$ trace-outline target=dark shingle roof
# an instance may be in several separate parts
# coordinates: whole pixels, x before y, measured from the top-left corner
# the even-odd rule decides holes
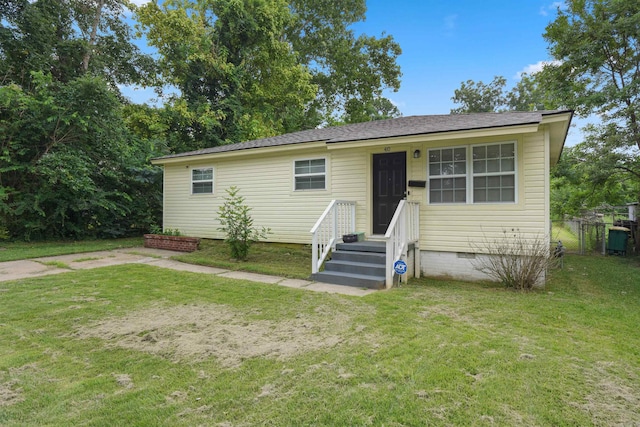
[[[325,128],[307,130],[261,139],[209,148],[161,157],[156,160],[243,150],[312,142],[341,143],[374,139],[429,134],[514,126],[540,123],[543,116],[564,113],[569,111],[553,110],[544,111],[523,112],[485,113],[440,115],[411,116]]]

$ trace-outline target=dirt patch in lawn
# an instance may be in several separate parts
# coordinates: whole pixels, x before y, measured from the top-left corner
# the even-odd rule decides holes
[[[18,378],[22,373],[28,370],[36,370],[37,368],[35,364],[28,364],[17,368],[13,367],[8,369],[7,375],[3,375],[0,371],[0,407],[13,405],[24,401],[23,391],[21,387]],[[9,379],[4,378],[8,375]]]
[[[614,425],[635,426],[640,425],[640,389],[638,385],[638,376],[630,367],[620,366],[613,362],[596,362],[592,370],[585,372],[587,381],[593,392],[587,396],[584,403],[580,406],[591,415],[593,422],[598,425]]]
[[[199,360],[215,356],[225,367],[235,367],[247,359],[262,357],[286,359],[302,353],[332,347],[347,342],[360,341],[366,336],[355,332],[349,315],[329,308],[318,310],[313,314],[300,314],[295,317],[279,321],[250,319],[248,315],[221,305],[210,304],[206,305],[187,305],[171,307],[155,307],[134,312],[122,317],[105,320],[93,325],[79,329],[75,335],[80,338],[101,338],[114,346],[142,351],[163,356],[175,361]]]
[[[4,383],[0,383],[0,407],[13,405],[18,403],[24,400],[24,397],[22,395],[22,389],[18,387],[18,383],[15,379]]]

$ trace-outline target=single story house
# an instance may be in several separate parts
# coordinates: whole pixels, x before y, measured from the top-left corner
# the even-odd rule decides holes
[[[377,285],[389,287],[402,271],[402,259],[408,266],[408,275],[446,276],[468,280],[484,278],[473,266],[480,243],[488,236],[501,236],[506,229],[516,229],[530,238],[550,239],[550,168],[559,160],[573,114],[567,110],[414,116],[310,130],[161,157],[151,162],[164,168],[164,189],[163,224],[165,229],[178,229],[185,235],[222,240],[217,214],[230,186],[236,186],[250,208],[255,225],[270,227],[269,241],[312,244],[315,259],[309,269],[317,280],[358,285],[359,276],[367,274],[385,279]],[[346,248],[361,253],[367,244],[382,246],[380,268],[374,267],[375,259],[356,258],[341,262],[336,254]],[[364,242],[341,244],[344,235],[351,239],[354,233]]]

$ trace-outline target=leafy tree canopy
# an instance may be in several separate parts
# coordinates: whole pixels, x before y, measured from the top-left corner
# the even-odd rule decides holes
[[[461,106],[450,111],[455,114],[468,113],[514,111],[532,111],[556,108],[556,104],[544,87],[537,74],[529,75],[525,73],[514,87],[509,90],[506,89],[507,81],[503,76],[496,76],[490,83],[486,84],[481,81],[476,82],[472,80],[462,82],[460,88],[455,90],[452,100]]]
[[[614,190],[623,196],[621,202],[638,200],[638,183],[640,179],[640,125],[639,121],[640,107],[640,3],[635,0],[566,0],[566,9],[558,10],[558,17],[547,27],[544,35],[555,61],[546,66],[541,75],[544,85],[564,107],[575,109],[581,116],[594,115],[599,118],[600,122],[585,129],[586,139],[571,153],[573,168],[580,171],[583,187],[598,186],[588,193],[593,205],[597,200],[615,202]]]
[[[189,147],[193,149],[263,137],[329,124],[368,120],[400,114],[382,95],[384,88],[398,90],[400,71],[395,61],[401,50],[389,35],[379,38],[363,35],[356,37],[349,26],[364,19],[365,5],[364,0],[331,3],[315,0],[286,1],[282,0],[171,0],[159,4],[149,3],[137,10],[140,27],[149,41],[160,52],[159,65],[162,79],[179,89],[179,94],[171,96],[167,107],[171,110],[168,128],[184,128],[192,141],[183,141],[179,148]]]
[[[153,61],[132,43],[130,28],[121,19],[127,2],[114,0],[4,0],[0,6],[0,230],[15,238],[80,238],[90,236],[118,236],[142,231],[156,218],[160,204],[159,171],[148,164],[148,158],[157,152],[152,144],[131,134],[122,118],[122,101],[117,84],[144,83],[151,74]]]

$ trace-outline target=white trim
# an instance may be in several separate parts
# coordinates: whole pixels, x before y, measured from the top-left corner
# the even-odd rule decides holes
[[[212,166],[201,166],[195,167],[190,169],[190,191],[192,196],[211,195],[215,193],[215,168]],[[194,193],[193,189],[195,183],[206,183],[211,182],[211,192],[206,192]],[[211,179],[206,179],[194,180],[193,175],[195,171],[210,170],[211,170]]]
[[[518,203],[519,197],[519,153],[517,140],[506,140],[471,144],[428,148],[426,158],[426,175],[427,185],[426,192],[427,204],[432,206],[449,205],[457,206],[464,205],[514,205]],[[514,172],[476,173],[473,172],[473,148],[478,147],[499,146],[504,144],[513,144],[514,148]],[[514,176],[514,201],[498,201],[476,202],[474,199],[473,185],[474,177],[483,177],[496,176]],[[465,148],[466,162],[466,174],[439,175],[430,176],[430,164],[429,159],[431,151],[439,151],[457,148]],[[465,202],[431,202],[430,198],[431,194],[431,179],[454,178],[466,178],[466,193]]]
[[[328,160],[326,156],[318,156],[316,157],[310,157],[294,159],[292,163],[292,187],[293,192],[325,191],[327,190],[328,186]],[[324,173],[317,173],[296,174],[296,162],[314,161],[315,160],[324,160]],[[296,178],[314,177],[318,177],[320,176],[324,177],[324,188],[296,189]]]

